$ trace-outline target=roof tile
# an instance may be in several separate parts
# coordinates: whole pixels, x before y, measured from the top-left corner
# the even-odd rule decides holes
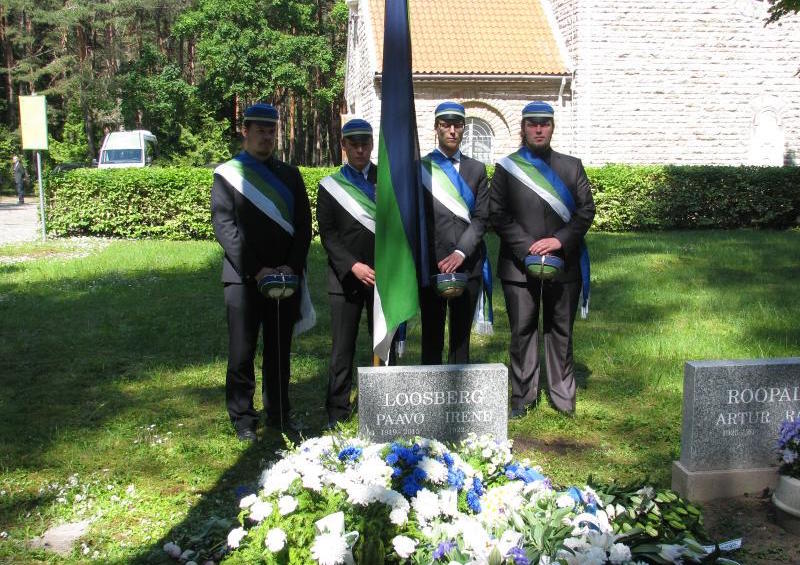
[[[413,72],[423,74],[569,74],[540,0],[408,0],[412,43]],[[369,0],[378,61],[378,73],[382,70],[384,0]]]

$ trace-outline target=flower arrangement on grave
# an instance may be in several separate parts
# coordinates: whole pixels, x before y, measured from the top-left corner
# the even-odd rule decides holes
[[[780,464],[779,473],[796,479],[800,479],[800,418],[793,420],[787,420],[783,422],[780,429],[777,443],[778,455],[778,459]]]
[[[513,460],[510,443],[472,435],[454,447],[424,437],[381,445],[354,437],[332,436],[313,438],[293,446],[259,478],[259,491],[240,500],[239,526],[228,533],[226,563],[318,563],[322,565],[402,563],[427,564],[565,564],[712,563],[716,557],[697,543],[703,532],[699,511],[669,491],[658,491],[650,487],[606,485],[559,488],[528,460]]]

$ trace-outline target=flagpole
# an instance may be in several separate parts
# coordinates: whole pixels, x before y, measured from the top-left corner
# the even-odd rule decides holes
[[[41,155],[40,151],[36,151],[37,163],[37,169],[39,189],[39,202],[40,206],[41,228],[42,241],[46,241],[46,224],[44,206],[44,199],[43,186],[41,162]]]

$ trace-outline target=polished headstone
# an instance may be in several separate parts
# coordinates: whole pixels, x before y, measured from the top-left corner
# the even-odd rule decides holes
[[[775,484],[777,462],[776,442],[782,421],[800,418],[800,358],[689,362],[685,365],[681,449],[680,461],[673,464],[673,488],[695,501],[759,491]]]
[[[508,370],[502,363],[465,365],[358,367],[358,391],[359,432],[362,437],[382,442],[398,438],[420,436],[446,441],[459,441],[467,437],[469,433],[490,434],[501,441],[507,439]]]

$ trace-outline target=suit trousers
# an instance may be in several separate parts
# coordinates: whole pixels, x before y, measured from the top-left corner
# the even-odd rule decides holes
[[[574,375],[572,333],[581,286],[581,282],[563,282],[544,281],[529,277],[527,283],[502,282],[511,330],[510,357],[511,363],[512,409],[522,409],[537,402],[540,370],[539,349],[539,315],[542,311],[542,330],[550,401],[558,411],[573,412],[575,408],[576,385]]]
[[[365,287],[362,292],[346,294],[329,294],[330,304],[332,348],[326,404],[329,420],[334,421],[345,420],[350,416],[351,408],[350,398],[352,386],[353,367],[356,345],[362,310],[366,308],[367,314],[368,328],[372,328],[373,289]]]
[[[258,421],[258,414],[254,408],[253,399],[255,388],[254,359],[260,328],[263,332],[262,397],[268,420],[274,423],[280,420],[282,410],[285,418],[290,408],[288,392],[290,371],[290,352],[293,328],[298,307],[299,293],[280,302],[280,327],[278,327],[278,302],[264,297],[258,290],[255,284],[241,284],[225,284],[224,291],[229,333],[229,349],[226,379],[226,402],[230,419],[236,430],[255,429]],[[280,360],[278,356],[280,338]]]
[[[446,316],[449,309],[449,341],[448,364],[469,364],[469,351],[470,337],[476,306],[482,287],[482,281],[480,277],[469,278],[463,293],[458,297],[448,300],[439,296],[432,284],[421,289],[420,296],[421,322],[421,364],[426,365],[442,365],[442,355],[444,344],[444,333]]]

